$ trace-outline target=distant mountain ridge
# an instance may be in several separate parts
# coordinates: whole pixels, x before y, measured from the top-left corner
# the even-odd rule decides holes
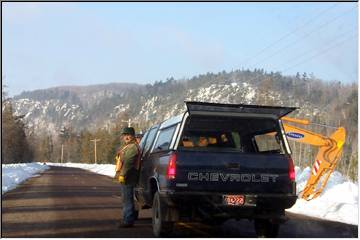
[[[347,96],[351,94],[352,86],[324,82],[313,77],[301,76],[283,76],[279,73],[266,73],[263,69],[253,71],[245,70],[230,71],[232,72],[209,73],[197,76],[190,79],[176,79],[170,78],[163,82],[159,80],[153,84],[114,83],[85,86],[62,86],[46,89],[24,92],[14,97],[13,102],[15,113],[19,115],[24,115],[29,127],[38,133],[47,132],[53,134],[59,131],[62,125],[69,126],[76,130],[88,129],[92,130],[100,127],[111,128],[119,115],[125,113],[135,122],[139,123],[143,126],[158,122],[180,113],[185,109],[184,100],[232,103],[290,106],[300,107],[294,115],[314,119],[326,119],[337,122],[336,116],[331,116],[335,108],[347,103]],[[333,98],[340,95],[342,100]]]

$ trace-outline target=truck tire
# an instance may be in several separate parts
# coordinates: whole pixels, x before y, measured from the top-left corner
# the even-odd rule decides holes
[[[269,238],[273,238],[277,237],[279,230],[279,224],[277,223],[272,223],[270,220],[266,219],[255,219],[254,226],[255,224],[255,229],[257,237],[266,238],[271,237]]]
[[[153,233],[155,237],[165,237],[169,235],[173,230],[174,223],[165,221],[165,203],[162,201],[158,192],[156,192],[154,196],[153,202],[152,213],[152,219]]]

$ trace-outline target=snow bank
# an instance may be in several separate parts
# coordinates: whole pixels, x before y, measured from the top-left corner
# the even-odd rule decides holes
[[[72,163],[47,163],[48,165],[53,166],[57,166],[70,167],[79,168],[91,171],[92,172],[107,176],[114,177],[115,173],[115,165],[111,164],[90,164]]]
[[[307,201],[302,199],[298,199],[295,205],[287,211],[306,215],[351,224],[358,225],[358,185],[348,181],[338,172],[334,171],[330,177],[322,193],[316,198],[310,201]],[[302,172],[299,166],[295,168],[296,173],[297,191],[298,193],[303,190],[310,175],[310,167],[305,168]]]
[[[17,185],[21,183],[27,179],[32,177],[37,176],[36,174],[44,171],[50,168],[49,167],[49,166],[44,165],[41,163],[25,163],[21,164],[2,164],[2,194],[3,194],[8,191],[14,189]]]

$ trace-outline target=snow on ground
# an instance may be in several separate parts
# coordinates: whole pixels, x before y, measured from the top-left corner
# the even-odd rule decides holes
[[[2,164],[2,194],[17,187],[17,185],[21,183],[29,178],[34,177],[39,175],[37,174],[49,169],[49,166],[44,165],[41,163],[24,163],[20,164]]]
[[[111,177],[114,177],[115,173],[115,165],[111,164],[90,164],[72,163],[47,163],[47,165],[53,166],[57,166],[70,167],[79,168],[91,171],[92,172]]]
[[[358,185],[346,180],[338,171],[334,171],[331,175],[322,193],[316,198],[309,201],[302,199],[298,199],[295,205],[286,211],[335,221],[358,225]],[[299,167],[294,168],[296,172],[297,192],[298,193],[305,187],[306,183],[310,176],[310,167],[305,168],[302,172]]]
[[[339,172],[334,171],[330,177],[328,182],[321,195],[318,197],[310,201],[306,201],[302,199],[298,199],[295,205],[286,211],[291,212],[345,223],[358,225],[358,185],[346,180]],[[12,189],[25,180],[49,168],[50,167],[39,163],[31,163],[29,164],[2,164],[2,194]],[[47,165],[54,166],[59,166],[80,168],[111,177],[116,173],[114,172],[115,166],[111,164],[91,164],[69,163],[60,164],[58,163],[47,163]],[[302,171],[299,167],[295,167],[296,175],[297,189],[298,193],[303,189],[310,174],[310,167],[306,168]]]

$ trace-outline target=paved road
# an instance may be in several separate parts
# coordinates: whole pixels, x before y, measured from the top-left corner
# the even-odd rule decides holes
[[[119,186],[108,177],[99,175],[75,168],[53,167],[40,176],[32,178],[14,190],[2,195],[2,237],[136,237],[153,237],[151,226],[151,214],[149,210],[140,210],[140,216],[135,228],[125,229],[117,229],[116,224],[120,221],[121,211],[121,200]],[[294,214],[288,214],[289,220],[281,228],[279,237],[358,237],[358,230],[356,226],[322,220]],[[225,224],[215,227],[197,223],[190,224],[182,223],[177,224],[173,237],[255,237],[252,223],[247,220],[237,221],[229,219]]]

